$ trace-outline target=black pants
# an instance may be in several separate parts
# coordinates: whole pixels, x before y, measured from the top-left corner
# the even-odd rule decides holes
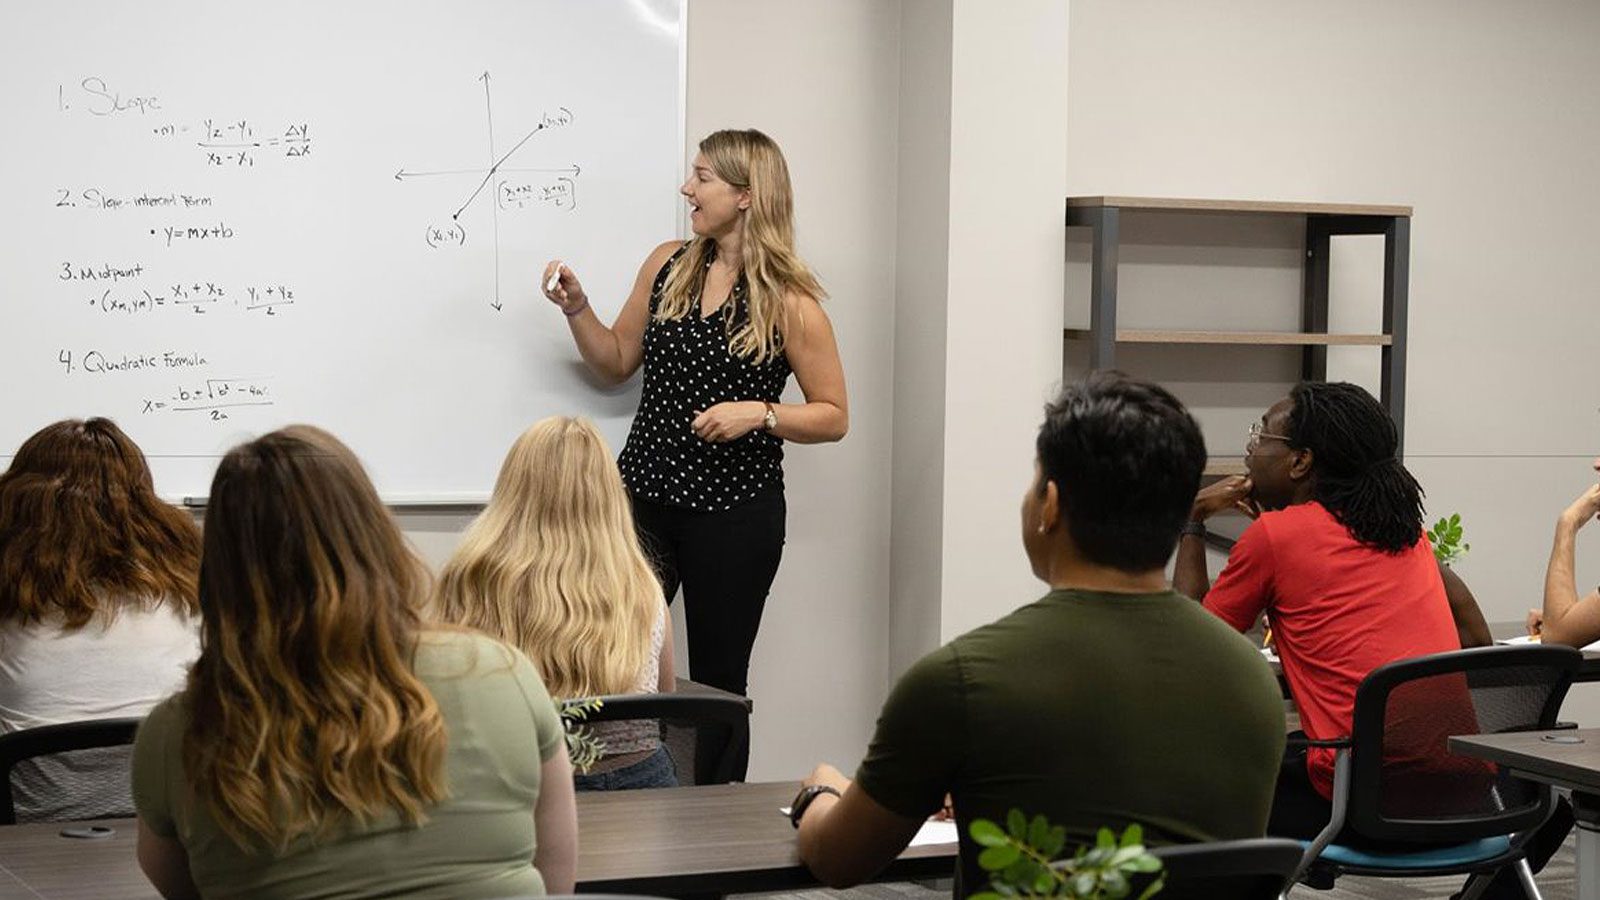
[[[741,695],[747,695],[749,662],[767,596],[780,561],[785,537],[786,501],[780,491],[720,512],[699,512],[634,498],[633,505],[636,526],[646,554],[651,559],[669,604],[681,586],[684,595],[690,679]],[[736,780],[743,780],[747,766],[747,756],[736,766]]]
[[[1279,774],[1267,831],[1268,836],[1313,840],[1331,819],[1332,805],[1313,788],[1306,767],[1306,751],[1302,748],[1287,750]],[[1528,846],[1528,860],[1533,871],[1538,873],[1562,844],[1574,823],[1572,806],[1564,798],[1558,800],[1556,810],[1531,839]],[[1483,900],[1496,900],[1524,897],[1517,875],[1509,866],[1497,873],[1486,892],[1482,896]],[[1372,841],[1354,832],[1347,826],[1335,839],[1334,843],[1372,851],[1405,849],[1405,845]]]

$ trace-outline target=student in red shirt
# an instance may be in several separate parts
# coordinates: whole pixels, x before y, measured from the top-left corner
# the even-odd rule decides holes
[[[1463,583],[1435,560],[1422,528],[1422,489],[1398,457],[1398,432],[1384,408],[1364,389],[1348,383],[1301,382],[1251,427],[1245,463],[1248,474],[1211,485],[1198,493],[1175,563],[1174,586],[1240,631],[1249,630],[1264,611],[1307,737],[1330,740],[1350,734],[1356,686],[1373,670],[1392,661],[1491,643],[1481,612]],[[1267,832],[1272,835],[1311,840],[1331,818],[1333,750],[1290,750],[1281,771]],[[1202,525],[1211,515],[1235,508],[1257,519],[1240,536],[1215,584],[1208,584]]]

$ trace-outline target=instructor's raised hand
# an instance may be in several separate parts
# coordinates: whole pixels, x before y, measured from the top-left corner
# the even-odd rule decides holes
[[[580,282],[574,272],[559,260],[553,260],[547,264],[540,280],[540,287],[545,296],[559,307],[564,314],[570,317],[578,314],[588,307],[589,301]]]

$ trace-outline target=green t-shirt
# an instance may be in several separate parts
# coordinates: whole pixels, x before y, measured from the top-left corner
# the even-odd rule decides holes
[[[447,730],[447,798],[429,810],[424,825],[408,828],[392,813],[364,828],[351,825],[319,844],[302,838],[281,856],[242,849],[217,827],[209,809],[192,797],[184,775],[181,746],[187,720],[181,693],[156,707],[139,730],[134,750],[133,793],[138,817],[157,834],[178,839],[187,852],[192,877],[205,897],[309,898],[394,896],[476,898],[545,893],[542,878],[532,864],[536,839],[534,812],[540,789],[541,762],[565,748],[559,714],[532,664],[521,652],[482,635],[464,632],[429,632],[419,642],[414,670],[439,705]]]
[[[1140,823],[1153,844],[1263,836],[1285,741],[1284,708],[1275,678],[1257,649],[1197,603],[1170,591],[1150,596],[1057,590],[989,625],[967,633],[919,661],[899,680],[884,708],[856,781],[877,803],[902,816],[921,819],[939,809],[947,791],[952,797],[961,836],[961,891],[967,893],[988,888],[967,829],[976,817],[1003,823],[1010,808],[1044,815],[1077,842],[1091,841],[1098,827]]]

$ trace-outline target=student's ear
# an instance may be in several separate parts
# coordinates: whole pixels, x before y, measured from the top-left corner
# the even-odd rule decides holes
[[[1040,501],[1038,513],[1039,517],[1039,529],[1041,533],[1047,533],[1055,530],[1061,522],[1064,500],[1056,482],[1052,480],[1046,480],[1044,488],[1044,494]]]
[[[1314,455],[1313,451],[1308,448],[1293,450],[1289,463],[1288,474],[1291,480],[1302,481],[1310,477],[1313,469]]]
[[[752,201],[750,190],[741,190],[738,201],[738,209],[742,211],[746,211],[750,208]]]

